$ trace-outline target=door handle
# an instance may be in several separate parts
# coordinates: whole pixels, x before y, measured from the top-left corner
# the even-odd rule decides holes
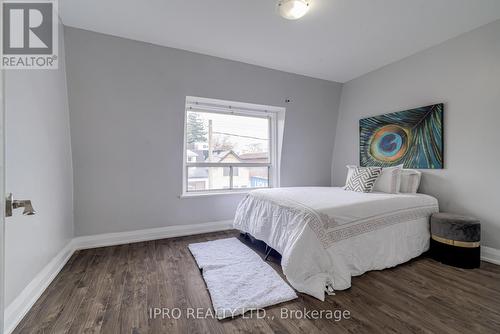
[[[24,208],[23,212],[21,213],[24,215],[34,215],[36,212],[33,207],[30,200],[14,200],[12,195],[10,192],[6,197],[6,209],[5,216],[8,217],[12,216],[13,210],[19,208]]]

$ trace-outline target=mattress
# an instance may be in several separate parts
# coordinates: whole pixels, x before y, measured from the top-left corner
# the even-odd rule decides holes
[[[267,243],[281,254],[283,272],[292,286],[297,290],[323,300],[326,292],[346,289],[351,286],[351,277],[360,275],[369,270],[379,270],[397,265],[417,256],[429,248],[429,218],[432,213],[439,211],[437,200],[431,196],[422,194],[361,193],[348,191],[338,187],[294,187],[256,190],[252,191],[240,202],[235,216],[234,227]]]

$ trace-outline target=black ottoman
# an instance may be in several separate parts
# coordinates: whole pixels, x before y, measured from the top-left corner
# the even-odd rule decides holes
[[[480,221],[474,218],[446,213],[438,213],[431,216],[431,233],[430,254],[436,260],[449,265],[462,268],[478,268],[480,265]]]

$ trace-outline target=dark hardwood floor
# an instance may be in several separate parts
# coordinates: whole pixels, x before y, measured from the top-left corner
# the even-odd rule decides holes
[[[302,293],[297,300],[267,308],[264,318],[260,319],[256,315],[220,321],[210,318],[211,300],[203,279],[187,247],[189,243],[240,235],[235,231],[231,231],[77,251],[67,264],[16,329],[15,333],[231,333],[390,333],[500,333],[500,266],[483,262],[480,269],[466,270],[446,266],[425,257],[420,258],[394,268],[381,271],[374,271],[353,279],[351,289],[329,296],[324,303]],[[342,320],[301,318],[299,314],[284,320],[280,315],[290,315],[291,310],[299,311],[306,310],[348,310],[351,318]],[[150,316],[150,309],[157,307],[169,309],[179,308],[183,313],[179,319]],[[206,319],[186,319],[187,308],[199,308],[203,314],[209,312]],[[269,262],[281,275],[279,260],[271,255]],[[261,245],[245,242],[264,256]]]

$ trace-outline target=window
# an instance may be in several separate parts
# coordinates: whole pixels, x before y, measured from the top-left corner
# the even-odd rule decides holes
[[[279,186],[279,160],[282,126],[278,125],[284,123],[284,108],[192,97],[187,97],[185,115],[183,195],[235,192],[258,188],[274,187]]]
[[[225,176],[230,176],[230,170],[232,170],[228,167],[224,167],[223,174]],[[239,176],[239,172],[237,167],[234,167],[233,170],[233,176]]]

